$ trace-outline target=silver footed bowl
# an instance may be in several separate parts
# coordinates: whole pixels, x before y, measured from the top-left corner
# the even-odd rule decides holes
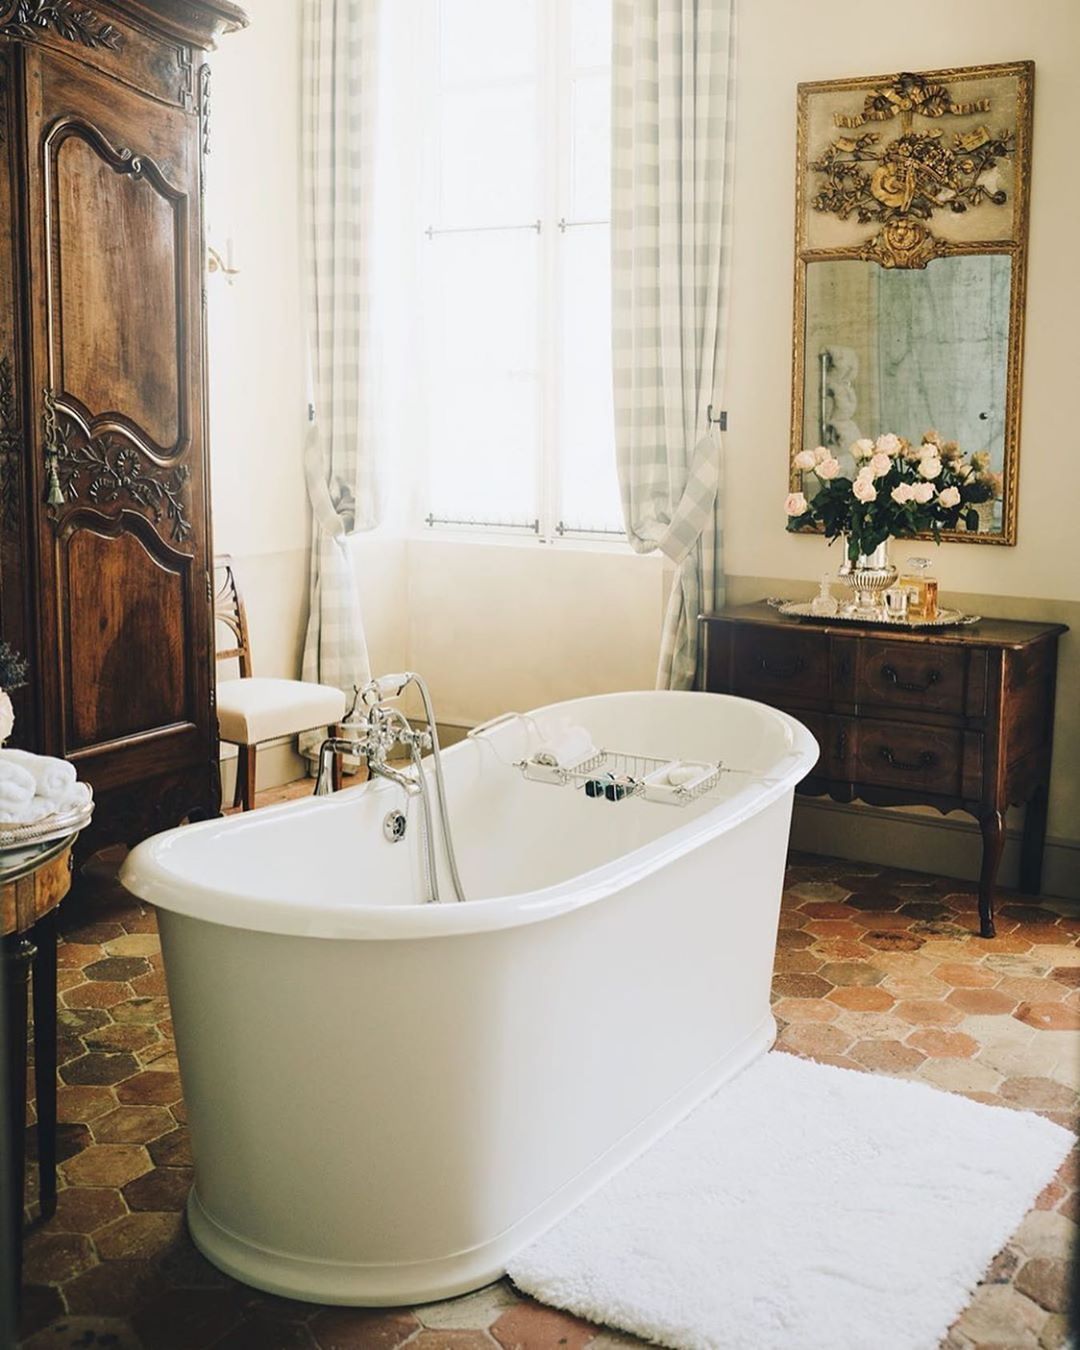
[[[890,564],[877,567],[864,567],[848,564],[841,570],[840,575],[852,592],[854,605],[857,610],[864,613],[883,611],[882,593],[894,584],[898,576],[897,568]]]

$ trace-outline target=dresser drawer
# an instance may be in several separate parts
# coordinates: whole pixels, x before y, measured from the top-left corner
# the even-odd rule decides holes
[[[837,641],[834,650],[834,689],[859,705],[870,705],[956,716],[979,715],[983,712],[985,679],[985,656],[964,648],[863,637],[857,641]]]
[[[849,720],[838,730],[836,751],[851,781],[868,785],[944,796],[967,797],[978,795],[982,776],[982,737],[975,733],[944,727],[922,727],[916,724],[863,717]]]
[[[822,704],[828,696],[828,647],[826,634],[805,629],[775,630],[745,626],[734,632],[733,667],[734,693],[781,706],[793,700]]]

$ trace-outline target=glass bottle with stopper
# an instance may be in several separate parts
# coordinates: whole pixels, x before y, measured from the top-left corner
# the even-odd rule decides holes
[[[924,557],[913,557],[908,560],[908,569],[899,579],[899,584],[908,590],[908,614],[911,618],[922,619],[933,619],[937,616],[938,579],[930,572],[933,565],[931,559]]]
[[[830,574],[826,573],[822,576],[818,593],[811,601],[811,613],[817,616],[827,617],[836,615],[839,607],[836,598],[831,594],[830,583]]]

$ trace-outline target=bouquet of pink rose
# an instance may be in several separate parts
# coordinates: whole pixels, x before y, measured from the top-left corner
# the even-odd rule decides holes
[[[936,431],[927,431],[918,446],[892,433],[856,441],[850,448],[857,467],[855,479],[842,475],[840,462],[825,447],[798,452],[794,466],[816,480],[816,491],[789,493],[785,503],[789,532],[820,527],[829,540],[846,535],[848,556],[853,563],[860,555],[869,555],[890,537],[910,538],[920,534],[954,530],[961,524],[972,532],[979,530],[978,505],[1002,495],[1002,477],[989,468],[989,453],[984,451],[965,457],[955,442],[943,442]]]

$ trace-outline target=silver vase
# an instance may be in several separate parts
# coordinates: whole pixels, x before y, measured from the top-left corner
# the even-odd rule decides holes
[[[846,608],[855,615],[869,619],[880,619],[887,616],[881,594],[897,580],[897,569],[889,561],[889,541],[885,540],[869,555],[860,554],[853,563],[845,552],[845,561],[840,570],[840,574],[852,592],[852,600]]]

